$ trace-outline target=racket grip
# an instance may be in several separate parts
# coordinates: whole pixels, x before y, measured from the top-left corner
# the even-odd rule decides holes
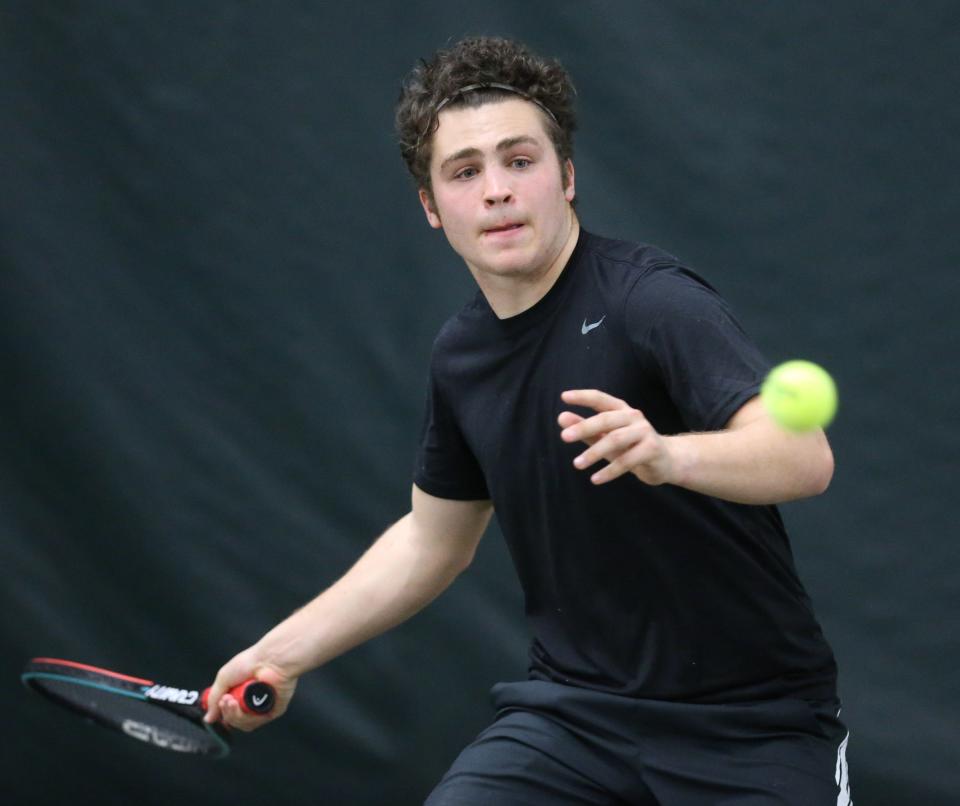
[[[229,692],[238,702],[242,711],[248,714],[263,716],[269,714],[275,705],[276,695],[274,688],[268,684],[254,679],[250,679],[228,690]],[[201,707],[205,712],[208,708],[208,700],[210,688],[206,688],[201,695]]]

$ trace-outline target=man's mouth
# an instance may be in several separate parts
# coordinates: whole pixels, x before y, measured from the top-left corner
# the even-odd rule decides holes
[[[489,234],[508,232],[521,228],[524,225],[521,223],[508,223],[484,229],[484,233]]]

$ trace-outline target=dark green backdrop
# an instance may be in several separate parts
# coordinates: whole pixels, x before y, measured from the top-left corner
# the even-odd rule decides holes
[[[424,221],[392,139],[392,107],[401,77],[417,58],[466,33],[515,35],[564,60],[578,84],[581,122],[576,158],[581,217],[596,232],[657,243],[690,261],[722,290],[772,360],[806,356],[827,365],[839,381],[843,406],[831,434],[839,467],[826,496],[785,508],[799,565],[841,665],[855,799],[864,804],[956,804],[960,791],[957,518],[951,511],[960,439],[957,363],[958,71],[960,16],[955,3],[581,2],[393,3],[47,2],[3,0],[0,9],[0,488],[3,720],[1,796],[5,803],[415,804],[488,717],[487,687],[526,672],[521,600],[500,536],[491,530],[472,569],[431,608],[405,626],[306,677],[288,718],[243,740],[225,763],[167,755],[73,720],[18,687],[19,668],[32,654],[58,655],[188,685],[205,683],[223,661],[339,575],[387,523],[405,512],[430,344],[443,319],[473,290],[466,270]]]

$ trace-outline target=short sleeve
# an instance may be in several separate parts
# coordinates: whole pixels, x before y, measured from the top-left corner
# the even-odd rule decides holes
[[[664,267],[636,284],[627,297],[625,315],[628,333],[635,353],[646,369],[657,374],[690,431],[709,431],[722,429],[741,406],[758,393],[770,365],[738,322],[730,307],[711,286],[690,270],[680,267]]]
[[[482,470],[467,443],[437,380],[436,371],[432,368],[428,386],[423,425],[414,471],[414,483],[425,492],[436,497],[459,500],[484,500],[490,497]]]

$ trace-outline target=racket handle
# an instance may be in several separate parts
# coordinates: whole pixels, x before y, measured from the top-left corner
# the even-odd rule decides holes
[[[238,702],[242,711],[248,714],[263,716],[270,713],[275,705],[276,696],[274,688],[268,684],[254,679],[250,679],[232,688],[228,691]],[[206,688],[201,695],[201,707],[205,712],[208,708],[208,700],[210,688]]]

